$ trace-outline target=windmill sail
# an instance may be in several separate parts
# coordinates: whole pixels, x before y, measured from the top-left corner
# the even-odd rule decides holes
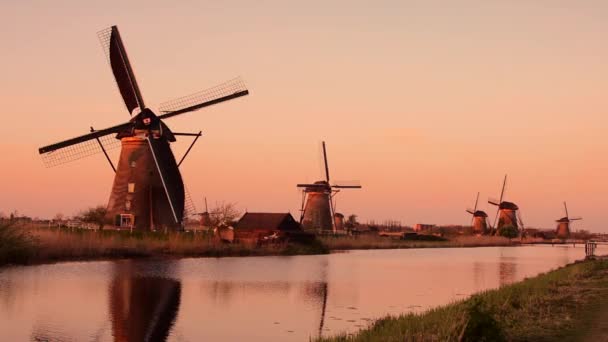
[[[155,139],[148,137],[148,143],[166,195],[167,204],[171,210],[175,223],[181,223],[184,211],[184,201],[185,197],[183,181],[177,167],[175,159],[166,140],[159,139]]]
[[[137,108],[141,109],[145,108],[144,102],[132,68],[130,63],[119,32],[117,26],[113,26],[97,33],[99,38],[107,58],[108,58],[112,71],[125,104],[130,114]]]
[[[57,143],[39,148],[39,152],[46,167],[51,167],[63,164],[84,158],[91,155],[97,154],[103,152],[97,141],[98,138],[106,150],[111,150],[120,147],[120,140],[115,139],[113,135],[131,125],[130,122],[105,129],[97,131]]]
[[[167,118],[188,112],[195,111],[205,107],[220,103],[226,101],[243,96],[248,95],[248,91],[243,81],[240,77],[228,81],[211,88],[166,102],[160,105],[159,109],[162,114],[158,118],[163,119]]]

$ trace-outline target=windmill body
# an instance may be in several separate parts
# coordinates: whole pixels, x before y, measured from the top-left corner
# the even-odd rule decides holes
[[[504,201],[499,204],[499,213],[498,222],[496,228],[499,229],[506,226],[512,226],[519,229],[519,226],[517,212],[519,209],[516,204],[511,202]]]
[[[332,222],[333,220],[331,201],[331,189],[326,181],[318,181],[313,184],[322,185],[318,187],[307,187],[304,191],[306,194],[306,204],[304,209],[301,223],[304,230],[315,230],[332,231],[334,226]]]
[[[477,210],[477,208],[479,197],[479,191],[476,198],[474,209],[466,209],[467,212],[472,215],[472,222],[471,220],[472,232],[474,234],[485,234],[489,232],[488,227],[487,220],[488,216],[485,212],[481,210]]]
[[[202,133],[173,133],[162,120],[249,94],[241,79],[235,79],[215,87],[165,103],[160,106],[161,115],[157,115],[145,105],[144,101],[117,27],[113,26],[99,33],[100,39],[127,110],[132,117],[128,122],[100,130],[91,129],[91,133],[40,148],[39,152],[48,167],[76,160],[102,151],[115,172],[115,176],[107,208],[106,221],[118,227],[140,230],[181,229],[185,210],[185,190],[179,166]],[[196,137],[179,162],[177,162],[170,145],[178,135]],[[106,143],[108,148],[116,147],[119,140],[121,148],[120,155],[116,169],[106,151]]]
[[[501,228],[511,226],[519,230],[523,230],[523,224],[519,214],[519,207],[515,203],[507,201],[503,201],[506,185],[507,179],[507,175],[505,175],[502,188],[501,194],[499,200],[488,200],[488,203],[497,206],[497,212],[493,227],[493,233],[498,232]]]
[[[479,210],[474,212],[473,217],[473,222],[472,227],[474,235],[475,234],[485,234],[488,232],[488,228],[487,219],[488,215],[483,211]]]
[[[569,216],[566,202],[564,202],[565,216],[556,221],[557,222],[556,235],[557,239],[568,239],[571,234],[570,224],[571,226],[572,221],[582,220],[582,217],[571,217]]]
[[[336,225],[334,216],[335,212],[335,206],[333,202],[333,198],[340,189],[360,189],[361,185],[330,184],[329,171],[325,141],[322,143],[326,180],[317,182],[310,184],[299,184],[296,186],[303,189],[303,196],[300,223],[305,230],[324,233],[331,232],[336,233],[339,225]]]
[[[133,135],[121,138],[122,146],[112,189],[108,204],[106,219],[119,227],[133,227],[138,230],[163,229],[179,229],[183,219],[185,198],[183,182],[177,163],[171,150],[166,135],[161,135],[160,130],[135,130]],[[170,193],[166,193],[164,182],[170,183],[165,184]]]

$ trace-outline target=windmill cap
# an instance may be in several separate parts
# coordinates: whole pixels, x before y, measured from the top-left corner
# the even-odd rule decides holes
[[[484,211],[478,210],[479,211],[475,211],[474,216],[475,217],[488,217],[488,216]]]
[[[555,222],[562,223],[566,223],[570,222],[569,218],[568,217],[564,217],[560,219]]]
[[[517,205],[516,204],[511,202],[503,201],[504,202],[500,203],[499,209],[512,210],[517,210],[519,209]]]

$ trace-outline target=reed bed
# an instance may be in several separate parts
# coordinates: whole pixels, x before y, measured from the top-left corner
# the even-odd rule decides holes
[[[446,241],[422,241],[402,240],[390,237],[383,237],[375,235],[364,235],[360,236],[323,236],[319,238],[326,247],[331,250],[369,249],[389,249],[412,248],[438,248],[461,247],[509,246],[518,244],[518,241],[511,241],[507,238],[496,236],[457,236],[446,239]]]
[[[302,245],[283,243],[260,245],[249,243],[227,244],[212,236],[200,233],[148,233],[107,230],[102,231],[81,229],[51,228],[31,225],[27,226],[14,227],[12,232],[17,232],[26,238],[22,246],[22,258],[3,257],[2,251],[4,244],[2,235],[0,235],[0,264],[28,264],[69,260],[88,260],[118,258],[159,256],[172,257],[192,257],[199,256],[204,257],[275,255],[317,254],[328,252],[321,244]]]
[[[317,342],[360,341],[545,341],[578,340],[593,332],[595,327],[603,321],[608,312],[606,308],[608,289],[608,260],[595,260],[576,263],[521,282],[475,295],[466,300],[434,309],[422,314],[407,314],[397,317],[389,317],[378,320],[370,328],[351,335],[346,334],[325,338],[320,338]]]

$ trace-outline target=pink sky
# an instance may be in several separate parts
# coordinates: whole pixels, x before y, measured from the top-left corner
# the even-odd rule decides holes
[[[106,1],[95,4],[79,1],[27,1],[0,4],[0,38],[3,43],[0,90],[2,97],[0,211],[7,213],[14,210],[33,216],[50,217],[59,212],[71,215],[86,207],[107,203],[113,175],[102,155],[47,170],[37,154],[38,147],[88,132],[90,124],[100,129],[129,119],[96,36],[97,31],[114,24],[118,25],[148,106],[203,89],[241,74],[252,94],[234,101],[167,121],[172,130],[205,132],[181,169],[186,184],[200,210],[204,195],[211,201],[231,201],[250,211],[297,212],[301,199],[295,184],[320,179],[318,142],[327,140],[332,178],[338,180],[358,179],[365,188],[339,194],[338,211],[358,214],[363,221],[393,219],[404,223],[467,224],[471,221],[464,209],[473,204],[476,193],[481,191],[482,208],[493,214],[485,199],[498,196],[504,173],[510,174],[506,199],[518,203],[526,226],[554,228],[554,220],[562,216],[562,202],[567,200],[571,214],[585,217],[574,228],[608,232],[602,213],[608,206],[607,110],[608,48],[605,41],[608,31],[608,3],[601,1],[467,1],[447,4],[443,1],[331,2],[317,1],[295,4],[278,1],[182,2],[178,5],[159,1]],[[178,157],[188,144],[184,138],[174,146]]]

